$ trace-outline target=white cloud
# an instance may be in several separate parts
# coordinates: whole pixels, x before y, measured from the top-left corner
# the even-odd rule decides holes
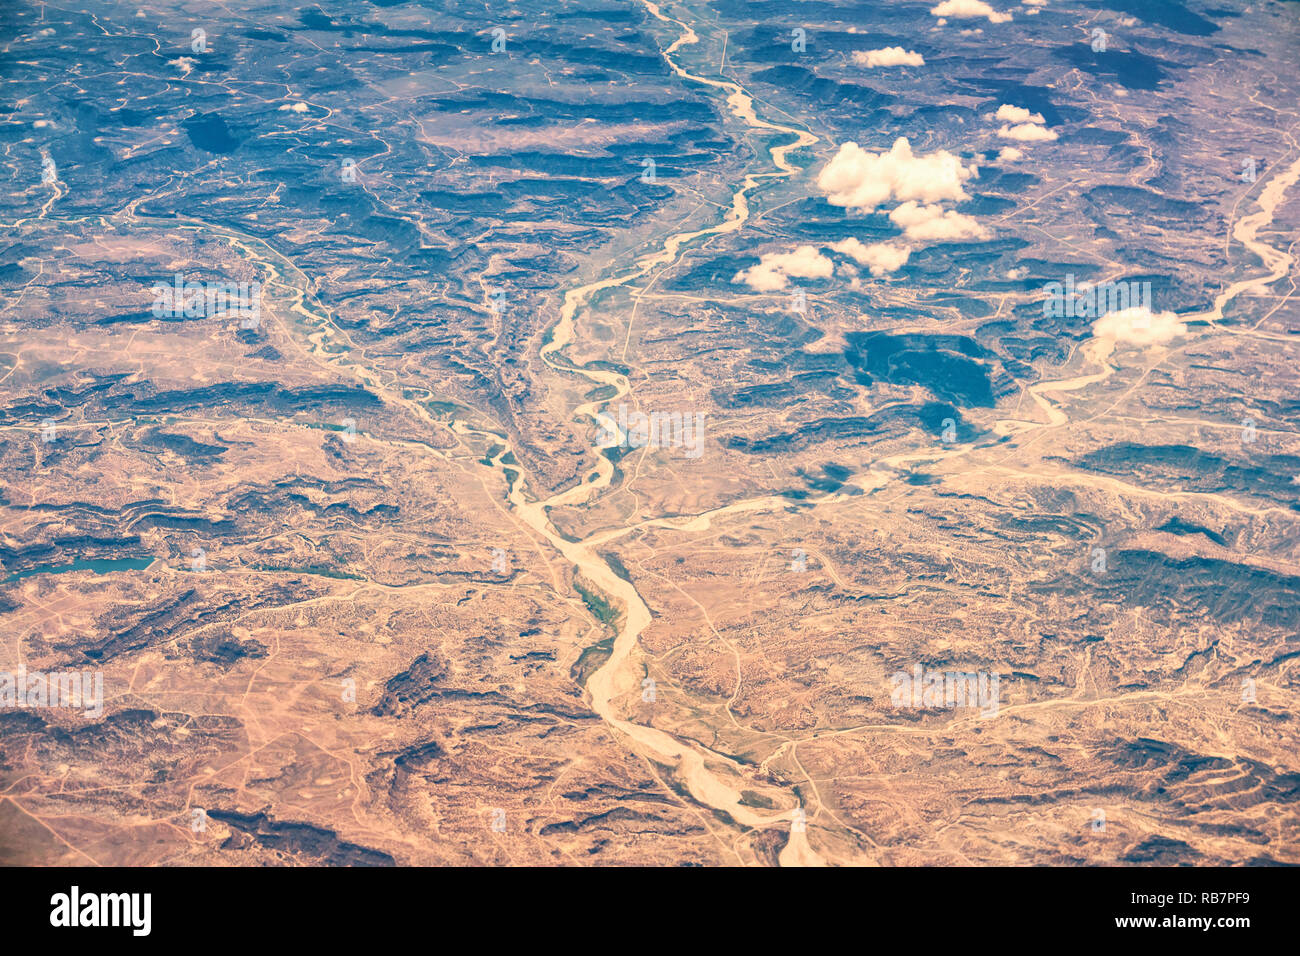
[[[189,74],[198,61],[190,57],[180,57],[178,59],[167,61],[167,65],[177,67],[184,77]]]
[[[291,111],[299,113],[303,113],[309,111],[309,107],[306,103],[298,102],[293,104],[283,104],[278,107],[278,111]]]
[[[806,278],[829,278],[833,270],[833,262],[811,245],[803,245],[788,253],[770,253],[762,255],[758,264],[740,272],[733,278],[733,282],[744,282],[757,291],[775,291],[786,288],[789,277]]]
[[[936,205],[921,205],[915,202],[907,202],[890,213],[890,220],[904,230],[905,237],[917,241],[957,241],[969,239],[986,238],[989,232],[973,218],[953,211],[945,211]]]
[[[907,137],[898,138],[889,151],[876,154],[863,149],[855,142],[846,142],[819,174],[817,184],[832,205],[871,210],[891,200],[934,202],[942,200],[963,200],[969,198],[962,187],[962,182],[977,176],[975,165],[965,166],[958,156],[943,150],[920,156],[913,154]]]
[[[1024,155],[1023,151],[1013,147],[1003,147],[999,152],[997,157],[999,161],[1010,162],[1014,162],[1020,160]]]
[[[1004,125],[998,130],[998,135],[1003,138],[1023,142],[1054,141],[1059,138],[1057,133],[1042,126],[1031,123],[1026,123],[1013,126]]]
[[[997,134],[1003,138],[1024,142],[1055,141],[1059,135],[1044,126],[1045,120],[1042,114],[1032,112],[1025,108],[1008,104],[1001,104],[994,115],[996,119],[1004,122]]]
[[[1009,13],[1000,13],[982,0],[946,0],[929,10],[930,14],[937,17],[951,17],[959,19],[970,19],[985,17],[992,23],[1001,23],[1010,21],[1013,15]]]
[[[1035,7],[1047,6],[1048,0],[1021,0],[1026,6]]]
[[[1168,342],[1187,332],[1187,327],[1174,312],[1153,313],[1145,305],[1106,313],[1094,323],[1093,333],[1096,338],[1139,345],[1153,345]]]
[[[832,246],[834,250],[848,255],[858,263],[869,267],[871,274],[876,276],[897,271],[907,262],[912,251],[911,247],[905,244],[884,242],[867,245],[855,238],[848,238]]]
[[[1029,109],[1007,104],[1001,104],[995,114],[995,118],[1004,122],[1021,123],[1033,123],[1042,124],[1046,121],[1041,114],[1033,113]]]
[[[924,65],[924,59],[922,55],[913,51],[908,51],[901,47],[896,46],[867,51],[853,51],[852,58],[855,64],[868,68],[895,66],[919,66]]]

